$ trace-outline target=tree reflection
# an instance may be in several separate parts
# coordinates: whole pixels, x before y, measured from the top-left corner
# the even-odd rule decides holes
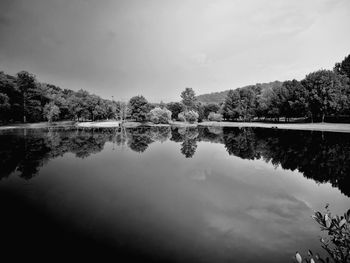
[[[164,142],[170,140],[181,144],[181,153],[187,158],[192,158],[197,150],[197,142],[202,141],[223,144],[229,155],[233,155],[248,160],[261,159],[276,166],[280,165],[284,169],[297,170],[307,177],[321,183],[328,182],[337,187],[346,195],[350,196],[350,134],[321,132],[281,130],[277,129],[247,128],[206,128],[141,127],[133,129],[124,129],[116,128],[105,129],[99,128],[95,129],[77,128],[31,129],[0,131],[0,179],[6,177],[15,171],[21,177],[28,180],[37,174],[41,167],[48,161],[69,152],[80,158],[86,158],[103,150],[107,141],[120,146],[127,146],[132,150],[138,153],[144,153],[152,142]]]
[[[250,159],[252,160],[260,157],[259,153],[256,150],[257,138],[256,140],[255,134],[252,129],[246,129],[242,128],[240,129],[236,129],[232,131],[225,129],[223,135],[223,140],[227,151],[230,155],[234,155],[240,157],[244,159]]]
[[[196,151],[197,147],[197,139],[199,135],[198,129],[197,128],[189,127],[187,128],[180,128],[179,127],[178,132],[181,136],[182,140],[181,149],[181,153],[187,158],[192,158],[194,155]]]
[[[67,130],[57,129],[23,129],[6,132],[0,136],[0,162],[1,166],[0,173],[0,178],[6,177],[13,172],[19,172],[19,176],[25,179],[30,179],[35,176],[43,165],[49,160],[57,157],[69,152],[74,153],[79,158],[85,158],[92,154],[100,152],[103,148],[106,141],[110,140],[111,137],[99,131],[82,129],[71,129]]]
[[[185,139],[181,145],[181,153],[187,158],[192,158],[194,155],[196,151],[197,147],[197,143],[195,139]]]
[[[350,145],[349,134],[320,132],[281,130],[274,129],[248,128],[242,129],[224,129],[224,143],[226,149],[229,153],[244,159],[259,159],[261,158],[267,162],[271,162],[274,166],[281,165],[282,169],[297,170],[307,177],[321,183],[329,182],[334,186],[339,188],[345,195],[350,196],[350,179],[348,175],[350,174]]]
[[[149,128],[143,127],[139,127],[141,128],[129,129],[128,129],[127,133],[128,139],[128,143],[127,143],[130,149],[134,151],[139,153],[143,153],[153,141],[151,138],[151,132]]]

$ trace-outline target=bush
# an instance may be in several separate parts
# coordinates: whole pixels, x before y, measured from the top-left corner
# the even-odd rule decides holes
[[[181,121],[186,122],[193,123],[197,121],[198,121],[199,114],[195,111],[192,110],[188,111],[179,113],[178,118]]]
[[[329,257],[324,259],[319,256],[319,254],[313,254],[309,249],[307,257],[303,257],[297,252],[295,256],[295,260],[297,263],[308,262],[326,262],[330,262],[330,258],[334,263],[346,263],[350,262],[350,257],[349,259],[350,251],[350,209],[342,216],[334,215],[333,217],[329,210],[327,205],[325,209],[327,210],[323,213],[316,211],[312,217],[320,226],[322,231],[324,231],[328,234],[328,238],[321,238],[320,241],[324,250],[328,253]]]
[[[163,108],[156,107],[150,111],[149,116],[150,121],[156,124],[168,124],[171,119],[171,111],[165,108],[161,109]]]
[[[208,116],[208,120],[211,121],[215,121],[219,122],[222,121],[222,114],[211,112],[210,112]]]
[[[186,118],[185,117],[184,112],[180,112],[178,115],[178,120],[184,122],[186,122]]]

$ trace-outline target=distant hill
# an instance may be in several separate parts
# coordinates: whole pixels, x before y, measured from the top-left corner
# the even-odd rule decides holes
[[[225,90],[225,91],[209,93],[207,94],[198,95],[197,98],[200,102],[205,103],[220,103],[224,101],[229,91],[230,90]],[[263,83],[258,83],[254,85],[250,85],[242,87],[240,88],[246,88],[252,86],[260,86],[262,90],[267,88],[271,88],[275,86],[281,86],[282,84],[282,82],[278,81],[273,81],[275,82]]]

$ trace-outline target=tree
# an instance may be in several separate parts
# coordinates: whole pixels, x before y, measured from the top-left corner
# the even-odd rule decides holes
[[[195,110],[197,105],[197,99],[194,91],[192,88],[188,88],[188,86],[181,94],[182,102],[186,109],[187,110]]]
[[[41,109],[41,104],[38,98],[39,96],[36,79],[34,75],[29,73],[25,71],[20,71],[22,72],[17,73],[17,84],[22,96],[23,119],[24,124],[27,120],[27,116],[31,117],[32,121],[36,119],[34,118],[41,114],[42,107]]]
[[[151,121],[156,124],[168,124],[171,119],[171,113],[168,109],[164,108],[156,107],[150,111],[149,117],[150,121]]]
[[[250,120],[255,114],[256,99],[256,95],[254,90],[252,86],[249,86],[249,87],[241,89],[239,89],[240,97],[239,105],[241,116],[246,122],[246,120]]]
[[[2,116],[1,119],[9,121],[19,121],[23,119],[22,101],[22,97],[17,87],[16,81],[16,77],[8,75],[2,72],[0,72],[0,93],[6,95],[8,99],[9,109],[7,106],[5,107],[6,113],[4,112],[2,113],[6,114]],[[3,98],[3,103],[8,104],[4,102],[8,100],[7,99]]]
[[[171,102],[166,105],[166,108],[171,111],[171,114],[173,119],[177,119],[180,112],[184,111],[184,105],[182,103],[178,102]]]
[[[142,96],[135,96],[131,98],[129,102],[129,106],[132,119],[133,117],[136,121],[140,121],[142,122],[147,120],[147,118],[150,108],[150,106],[147,100]]]
[[[208,116],[208,120],[211,121],[215,121],[219,122],[222,121],[222,114],[217,113],[213,112],[210,112]]]
[[[257,95],[256,108],[256,114],[258,118],[265,117],[263,118],[269,117],[269,111],[271,104],[271,100],[272,94],[273,92],[272,87],[268,87],[264,89]]]
[[[308,96],[306,88],[298,81],[294,79],[294,80],[290,81],[287,81],[283,82],[283,87],[288,90],[288,95],[289,95],[287,99],[289,106],[289,111],[291,112],[286,113],[286,116],[291,117],[305,117],[307,114],[308,107],[307,98]]]
[[[321,118],[322,122],[324,122],[325,116],[330,114],[339,112],[341,107],[342,93],[345,83],[343,83],[344,79],[332,71],[328,70],[321,70],[308,74],[302,82],[302,85],[307,89],[308,93],[308,102],[310,110],[312,115],[312,119],[318,116],[322,117]]]
[[[219,111],[220,107],[218,104],[214,103],[211,103],[203,105],[203,114],[205,119],[207,119],[209,114],[209,113],[213,112],[211,113],[217,113]]]
[[[239,118],[240,114],[240,110],[239,106],[240,102],[240,94],[238,90],[230,90],[227,95],[224,102],[222,110],[224,119],[231,120],[233,120]]]
[[[124,102],[119,101],[119,102],[116,103],[116,114],[118,119],[122,122],[128,117],[129,117],[130,113],[130,109],[129,109],[127,104]]]
[[[348,57],[343,58],[345,59],[340,63],[336,63],[334,68],[334,72],[338,74],[341,74],[347,76],[350,81],[350,55],[346,56]]]
[[[57,107],[53,102],[49,102],[51,103],[46,104],[43,109],[45,118],[51,123],[53,121],[58,119],[60,112],[58,105]]]
[[[10,105],[8,96],[6,94],[0,93],[0,122],[6,119],[7,119],[7,115],[10,109]]]
[[[179,120],[186,122],[193,123],[197,121],[199,116],[197,112],[192,110],[190,111],[181,112],[178,117]]]

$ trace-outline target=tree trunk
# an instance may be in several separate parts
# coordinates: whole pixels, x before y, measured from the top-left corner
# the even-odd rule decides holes
[[[23,93],[23,122],[26,123],[26,118],[25,109],[26,107],[25,96]]]
[[[325,115],[326,114],[322,113],[322,123],[324,123]]]

